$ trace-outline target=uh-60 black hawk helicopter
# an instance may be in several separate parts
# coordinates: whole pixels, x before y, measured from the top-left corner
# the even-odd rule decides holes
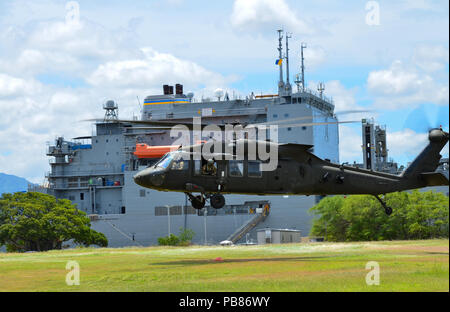
[[[428,135],[429,143],[410,165],[399,175],[384,173],[333,163],[319,158],[309,151],[313,145],[294,144],[290,143],[280,144],[268,141],[260,141],[242,138],[209,146],[209,154],[202,153],[202,148],[209,142],[177,148],[168,153],[156,163],[139,172],[134,176],[134,180],[138,185],[156,190],[182,192],[186,193],[193,207],[197,209],[204,208],[207,199],[216,210],[225,206],[224,194],[281,195],[336,195],[367,194],[375,196],[384,208],[387,215],[391,214],[392,210],[379,196],[383,194],[431,186],[449,185],[449,179],[441,173],[436,172],[441,157],[440,152],[449,140],[449,134],[440,128],[430,130]],[[249,148],[255,146],[259,149],[276,150],[277,165],[271,170],[261,170],[268,161],[248,157]],[[160,129],[169,128],[176,123],[160,121],[129,121],[135,123],[147,124]],[[236,157],[238,151],[245,151],[242,158]],[[192,131],[192,124],[184,123],[188,128]]]

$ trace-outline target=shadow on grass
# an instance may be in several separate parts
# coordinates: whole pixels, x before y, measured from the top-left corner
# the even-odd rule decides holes
[[[437,255],[443,255],[448,256],[449,254],[449,252],[425,252],[426,254]]]
[[[235,263],[258,262],[268,262],[299,261],[315,261],[327,258],[334,258],[330,256],[317,256],[315,257],[288,257],[266,258],[249,258],[214,260],[216,259],[195,259],[183,260],[167,262],[163,262],[151,263],[151,265],[166,265],[164,266],[171,265],[201,265],[208,264]]]

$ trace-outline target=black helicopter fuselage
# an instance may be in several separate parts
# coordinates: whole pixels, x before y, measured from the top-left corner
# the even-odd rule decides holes
[[[438,165],[440,157],[440,151],[448,141],[448,133],[437,128],[429,133],[430,143],[407,169],[400,175],[389,174],[336,164],[320,159],[308,151],[309,146],[293,144],[278,144],[278,164],[274,170],[268,171],[260,170],[263,162],[246,158],[242,160],[233,160],[218,159],[208,165],[205,159],[195,159],[195,153],[180,150],[168,154],[156,164],[138,173],[135,177],[135,182],[141,186],[163,191],[173,191],[191,193],[212,194],[216,193],[227,194],[245,194],[268,195],[272,194],[287,195],[291,194],[306,195],[369,194],[374,195],[425,187],[435,185],[448,185],[448,178],[439,173],[434,172]],[[244,139],[241,144],[249,144]]]

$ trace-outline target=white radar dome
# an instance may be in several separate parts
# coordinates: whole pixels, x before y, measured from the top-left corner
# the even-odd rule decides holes
[[[219,88],[215,90],[214,92],[215,98],[216,96],[219,100],[224,94],[224,93],[223,89]]]

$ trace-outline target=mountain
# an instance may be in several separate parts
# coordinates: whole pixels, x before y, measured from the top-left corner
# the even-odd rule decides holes
[[[28,189],[28,185],[30,182],[23,178],[12,175],[4,174],[5,173],[0,173],[0,195],[4,193],[12,193],[21,191],[25,191]]]

